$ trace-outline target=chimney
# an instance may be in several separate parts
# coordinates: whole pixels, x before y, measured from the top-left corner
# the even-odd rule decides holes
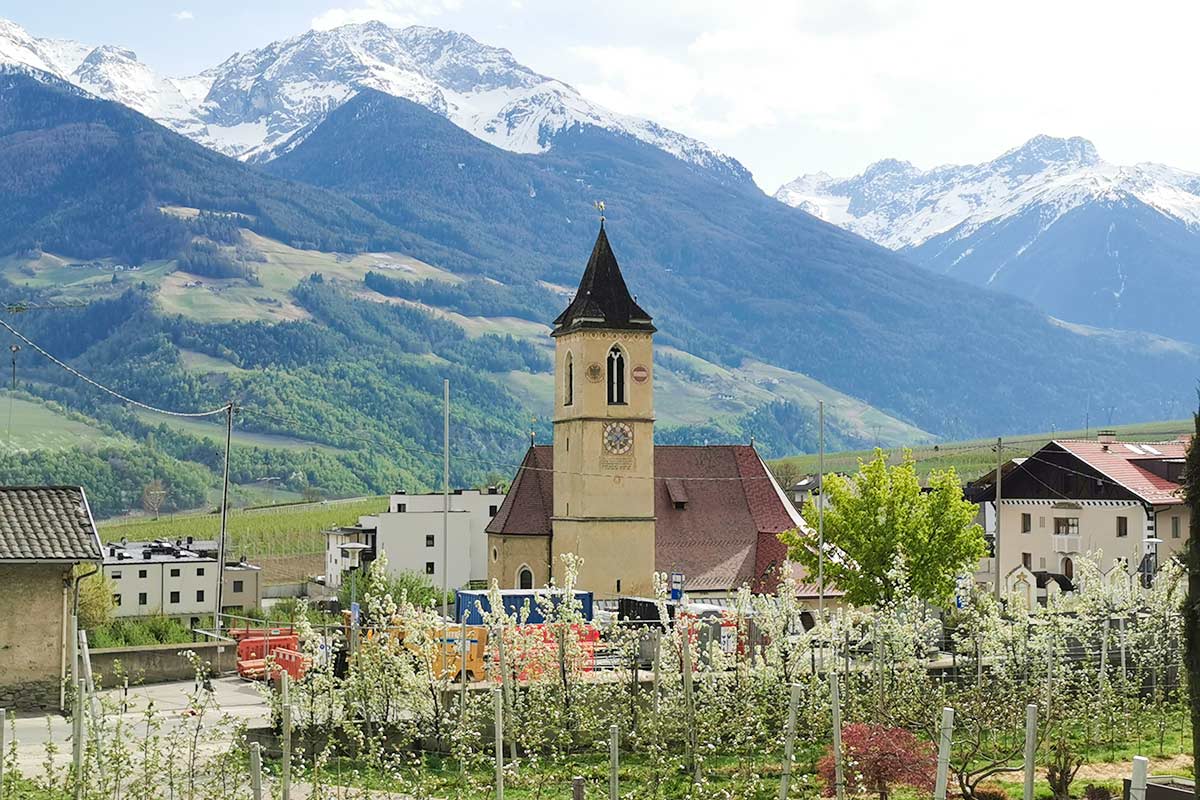
[[[1106,445],[1114,443],[1116,440],[1116,434],[1115,430],[1109,429],[1105,429],[1098,431],[1097,438],[1098,442]]]
[[[188,545],[192,545],[194,542],[194,538],[191,534],[186,537],[186,541]]]
[[[143,550],[143,560],[151,560],[152,556],[152,551],[148,548]]]

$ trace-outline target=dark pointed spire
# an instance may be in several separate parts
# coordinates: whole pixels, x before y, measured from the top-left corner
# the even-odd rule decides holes
[[[584,328],[655,331],[651,317],[639,306],[629,292],[610,244],[602,221],[594,247],[578,289],[571,303],[555,320],[553,336]]]

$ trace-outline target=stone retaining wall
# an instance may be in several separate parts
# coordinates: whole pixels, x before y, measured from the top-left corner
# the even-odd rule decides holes
[[[129,678],[130,684],[146,684],[192,679],[195,673],[192,664],[183,653],[193,651],[204,662],[208,663],[214,674],[221,674],[236,667],[236,647],[231,644],[221,645],[215,642],[186,643],[97,649],[90,652],[93,673],[102,686],[112,686],[119,682],[118,675]]]

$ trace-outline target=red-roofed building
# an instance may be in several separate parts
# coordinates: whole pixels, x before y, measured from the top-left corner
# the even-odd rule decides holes
[[[602,225],[580,286],[568,307],[554,322],[556,388],[553,446],[531,446],[498,513],[488,527],[489,575],[503,588],[532,588],[562,578],[562,556],[569,553],[584,559],[577,585],[601,597],[650,594],[653,572],[682,573],[690,594],[723,594],[748,584],[755,591],[774,591],[787,552],[776,536],[804,524],[752,445],[668,446],[654,444],[652,320],[629,292]]]
[[[1001,576],[1008,576],[1023,566],[1032,573],[1074,579],[1074,559],[1087,552],[1102,553],[1106,565],[1119,558],[1130,570],[1150,575],[1164,559],[1181,554],[1187,542],[1190,513],[1180,493],[1189,438],[1160,442],[1123,442],[1107,431],[1094,440],[1053,440],[1024,460],[1014,461],[1005,469],[1001,493],[999,543]],[[995,505],[995,491],[992,485],[979,498]]]

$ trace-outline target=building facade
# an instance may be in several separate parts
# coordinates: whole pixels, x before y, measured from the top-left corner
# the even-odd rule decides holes
[[[217,600],[217,587],[221,574],[216,556],[203,547],[203,543],[187,542],[174,543],[162,540],[149,542],[123,542],[104,545],[103,574],[112,582],[115,617],[163,615],[182,619],[192,624],[198,624],[200,618],[213,614]],[[261,604],[261,568],[247,563],[226,563],[222,611],[258,608]]]
[[[60,708],[62,686],[70,678],[69,654],[76,570],[98,566],[101,559],[100,543],[85,494],[80,487],[0,487],[0,592],[0,706],[15,710],[50,710]]]
[[[504,588],[535,588],[560,579],[564,554],[572,554],[582,559],[576,585],[601,597],[651,594],[654,571],[683,574],[685,589],[692,594],[723,594],[746,584],[758,591],[773,591],[786,553],[776,535],[805,524],[751,444],[692,447],[654,445],[653,323],[628,290],[602,224],[580,285],[569,306],[554,322],[555,358],[554,445],[531,446],[495,519],[488,527],[488,577]]]
[[[402,492],[391,495],[387,512],[360,517],[358,525],[326,531],[326,586],[339,589],[349,573],[365,567],[381,553],[385,554],[390,575],[413,572],[423,575],[435,586],[442,586],[444,524],[446,546],[445,560],[446,586],[454,589],[487,582],[487,527],[506,497],[496,486],[483,491],[456,489],[449,494],[450,512],[443,521],[444,497],[442,493],[407,494]]]
[[[1076,576],[1076,560],[1086,554],[1101,555],[1104,568],[1117,564],[1131,576],[1141,576],[1147,582],[1165,559],[1182,556],[1187,541],[1191,514],[1180,493],[1188,439],[1164,442],[1122,442],[1110,433],[1102,433],[1096,440],[1057,440],[1048,443],[1028,458],[1011,461],[1005,468],[999,507],[999,558],[984,559],[976,580],[993,583],[997,567],[1006,585],[1020,572],[1032,574],[1038,589],[1045,590],[1047,580],[1053,580],[1063,589],[1069,591]],[[986,487],[982,499],[992,507],[984,514],[994,532],[996,515],[995,486]]]

